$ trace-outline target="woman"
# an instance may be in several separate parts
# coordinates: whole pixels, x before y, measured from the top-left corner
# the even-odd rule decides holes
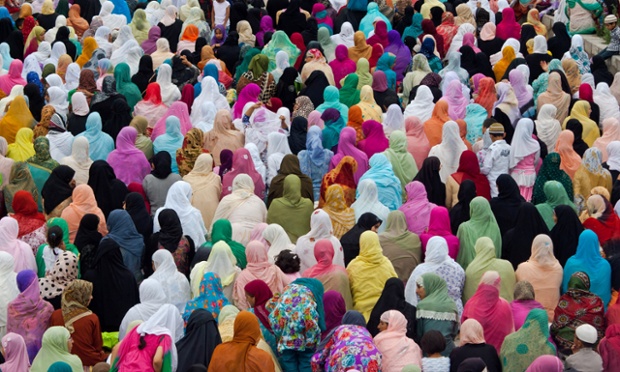
[[[405,366],[414,365],[421,365],[422,351],[420,348],[411,338],[406,336],[407,324],[407,320],[403,314],[396,310],[388,310],[381,315],[381,319],[384,329],[373,338],[378,350],[382,353],[382,370],[387,371],[401,371]]]
[[[582,164],[578,169],[573,178],[573,184],[575,199],[581,210],[584,203],[585,203],[589,200],[590,192],[593,188],[601,186],[605,188],[606,190],[611,191],[614,180],[612,180],[610,172],[602,167],[602,155],[600,150],[596,147],[587,149],[583,156]]]
[[[379,236],[384,254],[391,262],[399,278],[404,281],[408,280],[413,270],[421,261],[422,254],[420,240],[417,235],[408,230],[406,216],[402,211],[391,211],[388,216],[386,222],[383,233],[379,228]]]
[[[41,349],[33,361],[31,370],[36,371],[43,371],[48,370],[55,362],[62,361],[69,365],[70,370],[74,372],[83,371],[83,365],[81,360],[75,355],[71,354],[73,346],[73,342],[71,334],[66,328],[59,326],[52,326],[43,335]]]
[[[168,249],[158,249],[152,256],[152,264],[154,269],[154,273],[150,278],[157,280],[162,286],[163,290],[166,295],[168,302],[176,306],[181,311],[184,309],[185,305],[190,299],[190,287],[185,275],[178,271],[174,258]]]
[[[407,151],[407,137],[403,131],[395,131],[391,133],[389,138],[390,146],[384,153],[392,165],[395,175],[400,179],[402,191],[404,195],[406,185],[417,175],[417,168],[414,157]]]
[[[229,111],[219,110],[216,115],[214,122],[213,129],[205,134],[204,144],[204,148],[213,154],[214,160],[216,165],[220,165],[220,152],[224,149],[228,149],[234,151],[243,147],[244,141],[244,137],[243,133],[236,130],[232,124],[232,119]]]
[[[137,103],[134,108],[134,116],[140,116],[145,117],[148,121],[148,128],[154,128],[159,119],[167,113],[168,107],[163,103],[161,95],[161,89],[159,84],[155,82],[149,83],[146,89],[143,100]]]
[[[601,195],[593,195],[588,199],[587,206],[589,217],[583,223],[584,229],[590,229],[595,232],[601,245],[605,246],[609,241],[618,237],[618,229],[620,226],[620,222],[610,203]]]
[[[362,110],[362,117],[364,121],[368,121],[381,122],[382,118],[383,111],[381,107],[377,104],[373,95],[373,88],[368,85],[362,85],[361,89],[358,83],[358,88],[360,88],[360,102],[356,105]],[[358,67],[358,76],[360,75]],[[367,133],[365,133],[365,137],[367,137]],[[387,149],[387,142],[385,147]],[[360,84],[362,83],[360,79]]]
[[[466,275],[466,281],[464,289],[463,299],[467,300],[475,294],[477,286],[481,278],[486,271],[493,270],[498,272],[501,278],[501,284],[500,293],[501,297],[509,301],[513,301],[514,287],[516,281],[514,271],[509,261],[499,259],[495,254],[495,249],[490,239],[486,237],[481,237],[477,242],[475,247],[476,253],[476,257],[465,271]]]
[[[208,367],[216,347],[222,343],[219,331],[218,332],[217,323],[211,314],[207,311],[203,309],[197,309],[192,312],[187,323],[186,331],[184,337],[176,343],[176,347],[179,358],[178,370],[188,369],[195,364],[201,364]]]
[[[511,175],[517,182],[519,186],[521,194],[527,202],[532,199],[533,190],[536,176],[536,164],[540,156],[540,145],[537,140],[533,138],[534,122],[530,119],[520,119],[517,124],[511,144],[514,147],[510,154],[510,163]]]
[[[430,156],[424,160],[422,166],[413,181],[418,181],[424,184],[428,197],[429,201],[437,205],[444,205],[446,198],[446,188],[440,176],[441,161],[435,156]]]
[[[460,346],[453,349],[450,355],[450,359],[451,371],[453,371],[452,367],[458,368],[465,360],[475,358],[480,358],[486,366],[488,371],[501,371],[501,364],[497,352],[493,346],[486,343],[485,339],[484,330],[481,324],[476,319],[469,319],[461,324],[460,331]]]
[[[562,291],[567,291],[570,279],[575,272],[583,272],[588,275],[588,279],[591,284],[588,288],[595,295],[601,298],[605,307],[607,306],[611,297],[611,271],[609,263],[601,257],[598,250],[599,240],[596,234],[591,230],[584,230],[579,237],[579,242],[575,255],[568,259],[564,268],[564,273],[562,287]]]
[[[548,83],[546,91],[538,96],[537,103],[537,113],[539,113],[542,107],[546,104],[550,104],[555,105],[557,110],[554,118],[563,124],[569,113],[570,95],[562,90],[561,76],[557,73],[552,73],[552,70],[548,78]]]
[[[475,197],[470,204],[470,220],[461,224],[458,229],[457,236],[460,242],[460,246],[459,253],[456,260],[465,268],[473,261],[475,248],[480,237],[490,237],[495,248],[495,257],[501,257],[501,234],[496,220],[491,210],[489,203],[482,197]]]
[[[560,169],[564,171],[572,179],[579,168],[581,164],[581,156],[577,154],[573,148],[575,137],[572,131],[568,130],[563,130],[559,136],[555,148],[555,152],[559,153],[561,158]]]
[[[379,326],[382,322],[386,322],[382,318],[386,311],[395,310],[402,314],[407,323],[404,327],[403,335],[405,332],[408,338],[416,337],[416,308],[405,301],[404,291],[405,289],[403,282],[397,278],[389,278],[386,282],[381,295],[372,310],[367,326],[367,328],[371,335],[376,336],[381,332]]]
[[[151,158],[151,172],[144,177],[144,181],[140,182],[143,188],[151,207],[151,214],[154,215],[158,209],[164,205],[171,186],[176,182],[181,180],[181,177],[177,174],[172,172],[172,160],[170,154],[166,151],[161,151]]]
[[[360,179],[360,183],[367,179],[374,181],[379,191],[379,201],[391,210],[396,210],[402,205],[402,194],[400,182],[396,176],[395,176],[390,163],[385,155],[379,153],[372,156],[369,162],[370,168]],[[360,196],[360,190],[358,189],[357,195]]]
[[[18,96],[11,101],[11,104],[0,122],[2,130],[0,130],[0,135],[2,136],[10,143],[8,156],[12,158],[16,155],[18,156],[19,152],[12,151],[16,154],[11,154],[14,142],[18,142],[24,134],[19,133],[27,133],[30,128],[34,126],[35,120],[30,111],[23,96]],[[26,160],[24,159],[16,159],[19,160]]]
[[[57,326],[66,327],[69,331],[73,340],[73,347],[71,352],[79,357],[83,365],[88,366],[92,366],[105,360],[106,356],[102,349],[103,343],[99,329],[99,318],[89,310],[87,306],[90,302],[93,287],[92,283],[87,282],[83,280],[75,280],[64,289],[62,296],[62,308],[54,312],[50,320],[50,326]]]
[[[466,303],[461,320],[474,319],[480,322],[484,330],[484,334],[485,342],[487,342],[499,351],[503,342],[505,337],[514,331],[514,325],[512,319],[512,310],[509,303],[505,299],[500,297],[500,287],[501,279],[500,274],[496,271],[486,271],[482,277],[475,293]]]
[[[95,196],[96,203],[102,207],[101,210],[106,218],[112,210],[121,209],[126,196],[128,192],[127,186],[121,181],[117,179],[113,170],[108,163],[102,160],[98,160],[93,163],[89,170],[89,175],[88,177],[89,183],[86,185],[91,187]]]
[[[223,289],[223,295],[227,298],[228,302],[232,302],[233,283],[241,270],[237,265],[237,260],[233,254],[229,245],[226,241],[220,238],[220,240],[216,241],[213,246],[210,254],[208,260],[197,263],[190,273],[192,297],[198,296],[200,292],[200,286],[205,274],[211,272],[220,278]]]
[[[591,111],[590,102],[583,100],[579,100],[574,104],[569,116],[563,121],[563,127],[566,128],[569,120],[574,119],[579,121],[583,128],[582,138],[586,143],[588,147],[591,147],[600,136],[600,132],[597,123],[590,119],[589,115]]]
[[[313,204],[311,200],[301,196],[301,182],[298,176],[291,174],[285,177],[283,196],[274,200],[269,207],[267,215],[267,223],[271,224],[276,223],[283,227],[287,232],[289,238],[292,242],[296,242],[302,236],[306,234],[310,231],[310,227],[311,215],[313,211]]]
[[[556,349],[552,343],[548,340],[549,334],[545,312],[541,309],[533,309],[529,313],[523,326],[516,332],[507,336],[501,348],[500,357],[504,371],[520,371],[530,366],[535,359],[542,355],[556,355]],[[525,352],[523,346],[525,346]]]
[[[316,264],[303,272],[303,277],[310,278],[316,278],[323,284],[325,291],[337,291],[342,297],[347,309],[353,306],[348,276],[345,269],[341,266],[333,264],[334,254],[334,247],[331,241],[327,239],[322,239],[317,241],[314,248],[314,254],[317,264]]]
[[[154,155],[153,148],[153,143],[147,133],[149,122],[145,117],[141,116],[135,116],[130,123],[130,126],[136,129],[138,133],[135,144],[136,148],[143,152],[147,159],[151,159]],[[134,112],[135,115],[135,109]]]
[[[578,244],[580,234],[582,233],[584,229],[574,209],[567,205],[557,205],[554,210],[557,222],[551,231],[550,236],[553,242],[554,251],[554,255],[563,266],[564,266],[568,259],[575,254]]]
[[[15,141],[8,146],[7,157],[12,159],[17,162],[23,162],[27,160],[35,155],[35,153],[32,141],[34,136],[33,131],[29,128],[20,128],[15,137]]]
[[[35,257],[37,264],[39,277],[42,278],[51,273],[61,254],[66,252],[70,252],[77,257],[79,254],[77,247],[69,242],[69,234],[67,222],[60,218],[51,218],[46,224],[48,241],[37,248]],[[56,297],[57,302],[50,301],[56,308],[60,308],[60,298]],[[71,255],[67,257],[73,259]],[[61,267],[60,271],[64,270]]]
[[[488,200],[491,200],[489,181],[486,176],[480,173],[480,169],[477,157],[472,151],[468,150],[461,153],[457,171],[448,177],[446,181],[446,205],[451,209],[458,201],[458,193],[461,183],[466,180],[470,180],[475,183],[477,195],[484,197]]]
[[[359,184],[361,177],[368,169],[368,157],[365,152],[359,149],[355,146],[357,136],[354,128],[344,127],[340,134],[340,139],[338,143],[338,150],[330,160],[330,170],[335,169],[345,156],[353,157],[357,165],[357,169],[354,174],[354,179],[356,184]],[[349,110],[353,112],[353,109]]]
[[[22,190],[28,191],[34,198],[38,206],[41,203],[38,190],[26,163],[18,162],[12,165],[10,177],[10,183],[5,186],[4,191],[4,201],[7,213],[14,213],[13,206],[13,199],[16,193]]]
[[[436,205],[428,201],[426,192],[423,184],[418,181],[413,181],[406,185],[407,201],[398,209],[405,214],[409,231],[419,235],[426,231],[428,228],[431,210],[436,207]]]
[[[354,210],[349,207],[346,202],[343,189],[340,185],[336,184],[328,187],[325,196],[325,202],[323,209],[330,217],[332,221],[333,233],[336,238],[339,239],[355,225],[355,215]]]
[[[112,239],[116,244],[120,246],[123,254],[123,260],[126,267],[136,275],[136,280],[140,280],[142,276],[140,269],[141,260],[144,250],[144,238],[137,230],[128,212],[124,210],[113,210],[107,218],[108,233],[105,239]]]
[[[59,217],[64,209],[71,203],[71,198],[74,187],[77,183],[75,170],[67,165],[62,165],[57,167],[53,170],[41,191],[42,202],[45,214],[49,217]]]
[[[300,166],[298,157],[288,153],[283,159],[278,174],[272,180],[267,201],[268,207],[274,199],[283,195],[283,184],[286,177],[290,174],[295,174],[301,179],[301,191],[302,197],[307,198],[314,201],[314,195],[312,183],[312,179],[302,172]]]
[[[202,220],[200,212],[190,204],[192,192],[191,186],[187,182],[181,181],[177,181],[169,188],[165,203],[154,215],[154,232],[158,232],[160,229],[158,218],[159,213],[165,209],[172,209],[176,211],[183,226],[183,233],[191,238],[196,246],[202,245],[205,241],[205,236],[207,231]]]
[[[372,308],[380,296],[384,284],[387,279],[397,276],[390,261],[382,254],[378,236],[375,232],[367,231],[360,236],[360,255],[351,261],[347,267],[347,270],[351,284],[354,308],[361,312],[367,320],[369,318]]]
[[[189,173],[183,177],[184,181],[191,185],[193,194],[192,201],[192,205],[200,211],[204,222],[206,226],[211,226],[215,212],[219,203],[220,196],[222,189],[221,181],[219,175],[212,172],[214,159],[210,154],[200,154],[197,158],[195,164]]]
[[[107,160],[110,165],[114,170],[117,178],[127,184],[134,182],[141,183],[146,175],[150,173],[151,168],[143,152],[136,148],[135,144],[138,133],[136,129],[132,127],[124,127],[118,134],[116,142],[116,149],[109,154]],[[130,167],[132,171],[126,172]]]
[[[88,140],[89,146],[89,153],[90,157],[93,161],[100,160],[105,160],[110,152],[114,150],[114,141],[111,136],[104,132],[102,132],[102,120],[100,114],[97,112],[91,112],[88,116],[85,127],[86,127],[86,131],[78,135],[76,138],[84,137]]]
[[[45,227],[44,227],[46,219],[44,215],[38,212],[37,204],[31,194],[27,191],[18,191],[13,198],[12,207],[14,212],[11,216],[19,223],[19,229],[17,238],[30,246],[35,251],[38,247],[38,246],[46,241]]]
[[[177,150],[176,155],[176,160],[180,175],[183,177],[189,173],[193,169],[197,157],[202,153],[207,153],[203,148],[203,141],[204,133],[199,128],[191,128],[186,134],[183,143],[183,147]]]
[[[446,182],[448,177],[449,176],[457,171],[460,157],[463,151],[467,150],[467,148],[460,136],[460,131],[457,123],[450,121],[446,121],[442,128],[442,134],[441,143],[438,144],[432,147],[429,153],[429,156],[435,156],[439,158],[442,166],[439,172],[442,182]]]
[[[566,191],[569,200],[573,200],[573,184],[570,177],[564,171],[560,169],[561,163],[561,155],[557,153],[549,153],[545,158],[536,178],[531,204],[538,204],[546,202],[546,196],[544,192],[544,185],[549,181],[559,181]]]
[[[107,233],[106,222],[104,214],[98,206],[92,188],[87,185],[79,185],[73,189],[71,204],[61,213],[61,218],[67,221],[69,228],[69,237],[71,242],[73,242],[81,219],[84,215],[90,213],[95,214],[100,218],[99,229],[98,227],[99,232],[106,236]]]
[[[18,334],[23,337],[30,361],[34,359],[41,347],[41,339],[48,326],[49,320],[53,310],[52,305],[42,299],[39,290],[39,282],[35,271],[26,270],[21,272],[16,276],[17,286],[20,292],[15,299],[8,304],[7,313],[7,324],[6,328],[7,332],[13,332]],[[36,323],[26,327],[25,324],[30,324],[34,319]]]
[[[526,261],[528,257],[528,253],[521,248],[531,246],[533,241],[538,234],[549,234],[547,226],[534,205],[527,203],[522,203],[518,210],[515,222],[514,227],[510,229],[503,235],[502,250],[502,258],[510,261],[515,269],[520,264]]]

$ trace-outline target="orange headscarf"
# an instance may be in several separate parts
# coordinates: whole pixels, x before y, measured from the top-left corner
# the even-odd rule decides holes
[[[193,42],[195,42],[199,36],[199,30],[197,26],[193,24],[189,24],[185,29],[181,38],[181,40]]]
[[[81,11],[79,4],[73,4],[70,8],[68,14],[67,22],[67,26],[73,27],[78,37],[81,38],[84,32],[89,29],[89,24],[87,20],[81,17],[80,13]]]
[[[497,95],[495,85],[495,83],[492,78],[487,77],[480,79],[479,91],[478,95],[475,99],[474,102],[480,105],[487,110],[488,116],[489,118],[492,114],[494,105],[497,100]]]
[[[350,107],[348,114],[348,121],[347,126],[351,127],[351,128],[355,129],[356,133],[356,143],[364,139],[364,136],[362,128],[363,121],[361,108],[356,105]]]
[[[461,139],[462,139],[466,146],[468,150],[472,151],[472,146],[470,142],[466,139],[467,133],[467,123],[462,119],[457,119],[456,121],[459,127],[459,131]]]
[[[496,82],[500,82],[506,71],[511,62],[517,57],[514,50],[511,46],[507,46],[502,49],[502,57],[496,64],[493,68],[494,74],[495,74]]]
[[[429,142],[431,148],[437,144],[441,143],[442,137],[442,128],[445,123],[446,122],[451,120],[448,113],[448,109],[449,107],[448,102],[441,98],[435,105],[432,114],[431,118],[424,123],[424,132]]]
[[[575,152],[573,148],[574,136],[573,132],[569,130],[563,130],[560,134],[556,143],[555,152],[559,153],[561,160],[560,169],[565,171],[569,176],[572,180],[581,163],[581,157]]]
[[[349,58],[356,63],[361,58],[366,58],[368,61],[371,57],[372,53],[372,47],[366,43],[366,38],[363,32],[357,31],[354,35],[354,46],[349,48],[348,49]]]
[[[98,45],[94,38],[95,37],[86,37],[83,42],[83,46],[81,55],[76,59],[76,63],[82,68],[92,57],[93,52],[98,48]]]

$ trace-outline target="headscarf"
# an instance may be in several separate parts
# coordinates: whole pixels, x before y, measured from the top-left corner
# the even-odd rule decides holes
[[[203,145],[204,134],[199,128],[193,128],[188,131],[184,138],[182,147],[176,151],[176,160],[181,176],[184,176],[191,172],[198,156],[204,152]]]
[[[547,200],[541,204],[537,204],[536,206],[548,227],[551,231],[555,223],[553,218],[554,212],[554,208],[560,205],[567,205],[577,211],[574,203],[570,200],[564,187],[560,182],[551,180],[546,182],[543,187],[543,190]]]
[[[559,153],[561,158],[561,162],[560,169],[565,171],[572,179],[577,171],[581,163],[581,157],[575,152],[573,148],[574,136],[573,132],[569,130],[563,130],[560,134],[556,143],[555,152]]]
[[[560,169],[561,159],[560,154],[556,153],[550,153],[545,158],[542,166],[539,170],[534,187],[532,201],[533,204],[538,204],[542,203],[547,199],[543,189],[547,181],[552,181],[552,180],[560,182],[565,189],[567,193],[569,200],[573,200],[573,185],[571,179],[565,172]]]
[[[6,359],[4,363],[0,364],[0,367],[5,370],[26,371],[30,370],[30,362],[27,351],[26,345],[22,336],[16,333],[10,332],[2,337],[2,345]]]
[[[569,120],[574,119],[578,120],[581,124],[583,128],[582,138],[590,148],[594,144],[595,140],[600,137],[600,133],[597,125],[594,121],[589,118],[590,104],[589,102],[582,100],[578,100],[574,105],[569,115],[565,120],[563,125],[566,127]]]
[[[73,372],[83,370],[82,361],[75,355],[71,354],[68,346],[71,336],[70,332],[67,328],[59,326],[54,326],[46,330],[42,337],[41,344],[41,349],[33,361],[31,370],[38,371],[53,370],[53,364],[60,362],[66,363]]]
[[[354,41],[354,46],[349,48],[348,53],[349,51],[349,58],[357,63],[359,59],[364,58],[368,60],[371,56],[372,52],[372,47],[366,43],[366,38],[364,32],[360,31],[355,32],[353,37]]]
[[[496,257],[501,257],[501,234],[495,218],[491,210],[489,202],[482,197],[475,197],[470,204],[470,220],[460,225],[457,235],[460,241],[460,247],[457,261],[465,268],[474,260],[475,248],[480,237],[487,237],[491,239],[495,249]]]
[[[461,87],[461,83],[457,80],[453,80],[448,84],[446,88],[447,90],[444,95],[443,99],[448,103],[448,114],[452,120],[456,120],[464,117],[466,112],[466,108],[469,102],[468,97],[464,97],[462,91]]]
[[[501,348],[500,357],[502,361],[503,369],[510,370],[520,370],[528,368],[536,358],[542,355],[550,355],[552,356],[556,354],[556,348],[549,340],[549,330],[547,317],[545,311],[541,309],[532,309],[528,315],[523,326],[516,332],[506,337]]]
[[[102,132],[102,123],[100,114],[96,112],[91,112],[88,116],[86,123],[86,131],[76,136],[76,138],[85,137],[89,143],[89,155],[92,160],[103,160],[107,158],[108,154],[114,150],[114,141],[107,133]]]
[[[179,357],[178,371],[191,370],[191,366],[195,364],[201,364],[208,367],[214,353],[216,347],[222,343],[216,320],[211,313],[203,309],[195,309],[189,317],[187,324],[184,337],[176,343],[176,347]]]
[[[382,124],[374,120],[367,120],[363,122],[362,128],[365,138],[358,143],[358,148],[366,154],[369,159],[376,154],[385,151],[389,146],[389,140],[386,138]]]
[[[419,277],[416,283],[424,288],[426,295],[417,305],[416,316],[418,320],[424,318],[434,320],[458,322],[456,305],[453,299],[449,296],[446,281],[434,273],[428,272]]]
[[[394,174],[391,164],[385,155],[380,153],[377,153],[371,157],[369,162],[370,168],[360,179],[360,182],[367,179],[374,181],[380,191],[379,194],[379,201],[391,210],[397,209],[402,203],[402,191],[399,180]],[[360,193],[358,188],[357,197]]]
[[[122,128],[117,137],[116,144],[116,149],[111,152],[107,157],[107,161],[114,170],[117,178],[127,184],[134,182],[142,182],[145,176],[150,173],[151,168],[143,152],[136,148],[135,144],[138,132],[135,128],[130,126]]]
[[[459,160],[462,152],[466,150],[467,148],[460,135],[460,130],[457,123],[453,121],[447,121],[442,128],[442,139],[440,144],[432,147],[429,153],[430,156],[435,156],[439,158],[442,166],[439,173],[443,182],[447,181],[448,177],[458,169]]]
[[[520,162],[528,156],[534,154],[540,155],[540,144],[533,137],[534,122],[530,119],[520,119],[518,123],[511,143],[510,162],[510,169],[514,168]]]

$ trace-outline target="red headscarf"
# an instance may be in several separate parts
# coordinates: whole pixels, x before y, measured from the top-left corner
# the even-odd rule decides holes
[[[295,69],[300,70],[302,61],[304,60],[306,52],[306,46],[303,37],[300,33],[296,32],[291,35],[290,40],[300,51],[300,53],[294,65]]]
[[[367,40],[367,44],[372,46],[376,44],[381,44],[384,48],[389,45],[388,36],[388,31],[387,26],[385,22],[380,20],[375,23],[374,35]]]
[[[585,83],[582,83],[579,88],[579,99],[582,100],[588,101],[589,103],[593,103],[593,92],[592,88],[589,84]]]
[[[384,51],[383,45],[379,44],[374,44],[373,46],[372,44],[372,49],[371,56],[369,60],[369,64],[370,68],[372,68],[376,67],[379,58],[383,55]]]
[[[232,192],[232,185],[235,177],[240,174],[248,174],[252,179],[255,186],[254,194],[260,197],[264,196],[265,186],[262,177],[255,167],[249,150],[242,148],[236,149],[233,154],[233,165],[232,170],[225,174],[222,181],[222,198]]]
[[[320,276],[325,275],[333,271],[339,271],[347,272],[343,267],[333,264],[333,258],[335,254],[332,242],[328,239],[321,239],[316,242],[314,248],[314,256],[317,262],[318,263],[303,272],[303,277],[310,278],[316,278]]]
[[[151,104],[158,105],[162,104],[161,88],[159,84],[155,82],[148,84],[143,100],[146,102],[150,102]]]
[[[263,325],[266,328],[272,333],[272,329],[269,320],[269,312],[264,305],[274,296],[268,285],[262,280],[257,279],[252,281],[245,285],[244,289],[246,293],[254,298],[254,304],[253,308],[255,314]]]
[[[181,95],[181,101],[186,103],[187,105],[189,114],[191,114],[191,108],[193,104],[194,100],[194,86],[190,84],[187,84],[183,87]]]
[[[461,155],[457,172],[452,174],[452,178],[460,185],[465,180],[470,180],[475,183],[477,196],[481,196],[489,200],[491,199],[489,182],[486,176],[485,176],[480,173],[480,169],[477,157],[475,153],[469,150],[465,150]]]
[[[480,79],[479,84],[478,95],[475,99],[474,102],[480,105],[486,109],[489,117],[492,115],[494,105],[497,100],[497,95],[495,85],[495,81],[491,78],[485,77]]]
[[[149,214],[151,213],[151,206],[147,196],[141,183],[133,182],[127,186],[130,193],[135,192],[139,194],[143,197],[146,209]]]
[[[19,227],[18,237],[28,234],[39,228],[45,224],[46,220],[43,214],[38,212],[38,206],[30,192],[22,190],[15,193],[12,203],[12,207],[14,211],[14,215],[12,217],[17,220]]]
[[[520,41],[521,28],[520,24],[515,20],[515,14],[513,9],[509,7],[502,9],[502,18],[501,22],[497,25],[496,30],[496,37],[503,40],[507,40],[509,38],[513,38]]]

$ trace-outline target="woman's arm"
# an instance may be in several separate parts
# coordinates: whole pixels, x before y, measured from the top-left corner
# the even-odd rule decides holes
[[[153,358],[153,368],[155,372],[161,372],[163,367],[163,354],[164,354],[162,346],[158,346],[158,347],[155,354]]]

